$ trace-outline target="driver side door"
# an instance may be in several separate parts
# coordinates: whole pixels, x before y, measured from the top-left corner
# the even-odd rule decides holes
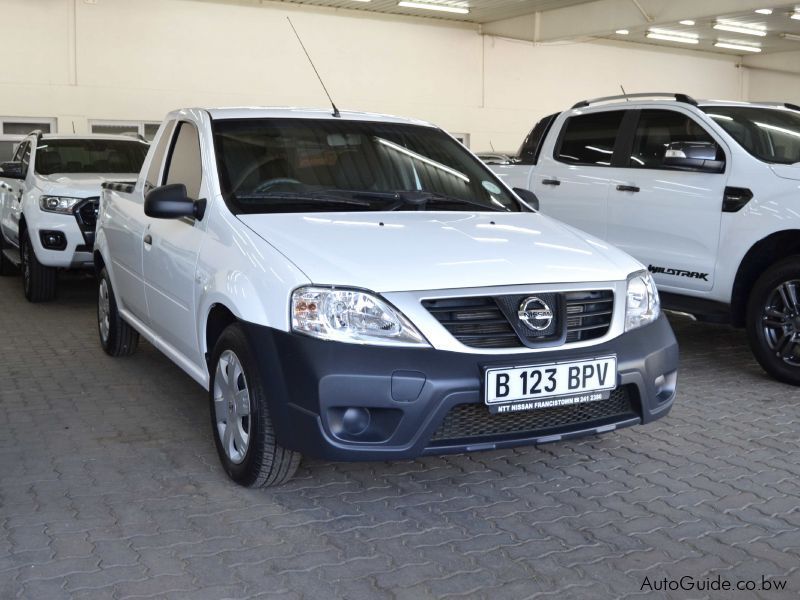
[[[151,327],[156,335],[195,365],[202,364],[203,359],[200,353],[195,322],[196,313],[195,300],[197,289],[195,278],[198,255],[206,232],[203,222],[189,217],[178,219],[158,219],[147,217],[143,240],[143,268],[146,297]],[[180,183],[186,186],[188,196],[197,200],[204,192],[200,140],[197,126],[190,121],[182,120],[177,123],[172,135],[161,179],[159,185]]]

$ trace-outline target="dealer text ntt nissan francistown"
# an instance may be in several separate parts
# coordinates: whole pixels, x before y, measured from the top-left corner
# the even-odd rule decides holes
[[[372,114],[253,108],[249,109],[182,109],[166,116],[135,184],[106,183],[101,199],[94,256],[99,278],[98,323],[102,347],[113,356],[132,353],[141,333],[209,391],[212,427],[221,462],[233,480],[247,486],[274,485],[290,479],[303,454],[337,460],[384,460],[548,442],[653,421],[669,412],[677,384],[678,348],[650,275],[639,262],[603,242],[537,213],[531,192],[513,192],[452,137],[427,123]]]

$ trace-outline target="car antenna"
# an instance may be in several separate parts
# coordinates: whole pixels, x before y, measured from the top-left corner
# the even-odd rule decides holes
[[[75,123],[73,119],[72,124],[73,134],[75,134],[76,133],[75,128]]]
[[[287,15],[287,19],[305,54],[330,102],[333,109],[332,116],[340,119],[341,115],[325,85],[323,80],[316,68],[310,56],[290,18]]]
[[[624,97],[628,103],[630,100],[623,86],[620,83],[620,88]]]
[[[491,140],[491,138],[489,141],[490,147],[492,151],[492,152],[496,152],[496,151]]]

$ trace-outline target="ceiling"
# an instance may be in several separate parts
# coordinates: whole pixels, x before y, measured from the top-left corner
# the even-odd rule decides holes
[[[614,39],[659,45],[740,55],[757,54],[741,50],[716,47],[715,43],[719,42],[758,47],[762,53],[782,52],[800,50],[800,21],[789,17],[795,13],[795,7],[800,8],[800,2],[796,4],[776,6],[771,15],[759,14],[753,10],[719,14],[713,17],[697,18],[694,25],[685,25],[677,21],[654,26],[642,25],[627,27],[629,34],[621,35],[612,33],[609,37]],[[695,36],[699,43],[691,44],[647,38],[647,31],[654,28],[662,32]],[[729,25],[764,31],[766,36],[757,36],[740,32],[720,30],[713,28],[718,23],[725,26]],[[796,39],[786,38],[786,34],[797,37]]]
[[[459,21],[480,24],[517,17],[560,8],[583,4],[595,0],[418,0],[419,3],[439,5],[446,7],[465,8],[469,10],[469,14],[461,14],[397,6],[400,0],[281,0],[300,4],[368,11],[373,12]]]
[[[759,54],[800,51],[800,21],[789,17],[800,12],[800,0],[795,4],[771,4],[762,0],[408,0],[420,4],[467,10],[466,13],[440,12],[418,7],[399,6],[402,0],[281,0],[299,4],[481,24],[484,33],[539,42],[594,39],[598,38],[649,44],[664,47],[689,49],[744,56],[758,54],[739,48],[726,48],[715,45],[720,43],[759,48]],[[723,31],[713,28],[717,22],[764,31],[767,35],[757,36],[739,32]],[[650,37],[654,28],[658,34],[694,38],[697,42],[692,44]],[[773,12],[768,15],[754,12],[768,8]],[[685,19],[692,21],[692,25],[680,24]],[[785,38],[786,34],[797,36],[797,39]],[[618,34],[617,30],[626,30],[627,34]]]

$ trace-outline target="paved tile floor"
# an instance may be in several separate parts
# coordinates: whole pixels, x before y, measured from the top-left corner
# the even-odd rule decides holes
[[[229,483],[219,467],[210,435],[205,392],[147,343],[134,357],[114,360],[101,353],[94,326],[94,283],[72,279],[64,284],[59,301],[46,306],[24,303],[18,278],[0,279],[0,598],[345,598],[502,598],[722,597],[706,591],[649,592],[665,578],[718,578],[731,582],[788,579],[786,591],[752,591],[723,597],[796,598],[800,593],[800,391],[768,379],[750,357],[742,332],[672,319],[683,349],[680,394],[671,416],[654,424],[599,437],[529,448],[392,463],[344,464],[305,461],[296,479],[280,489],[246,490]]]

